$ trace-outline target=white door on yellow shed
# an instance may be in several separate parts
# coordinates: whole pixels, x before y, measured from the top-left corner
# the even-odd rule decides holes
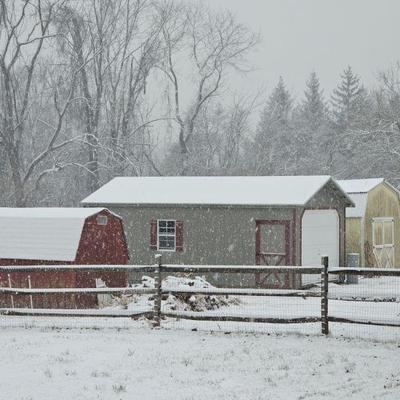
[[[336,210],[306,210],[303,215],[302,220],[302,240],[301,244],[302,250],[302,266],[321,266],[321,256],[327,255],[329,258],[329,267],[339,267],[339,218]],[[302,284],[316,283],[320,281],[320,276],[312,275],[302,275]]]

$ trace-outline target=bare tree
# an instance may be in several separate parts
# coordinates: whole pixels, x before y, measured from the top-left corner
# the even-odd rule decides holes
[[[72,65],[86,65],[81,70],[78,85],[81,98],[81,119],[86,136],[88,160],[85,164],[88,169],[88,191],[91,192],[99,188],[101,176],[99,172],[104,171],[107,178],[111,177],[116,173],[125,173],[128,168],[132,174],[141,174],[140,164],[146,162],[152,169],[156,168],[151,156],[151,144],[148,135],[150,125],[163,118],[152,117],[149,113],[144,100],[147,78],[159,55],[160,39],[159,41],[160,28],[153,16],[154,12],[152,4],[149,0],[91,0],[90,2],[82,1],[64,7],[59,24],[59,31],[69,38],[69,46],[63,48],[64,54],[68,57]]]
[[[255,106],[256,98],[249,98],[245,96],[240,96],[240,99],[233,99],[232,104],[227,105],[217,102],[217,99],[212,99],[204,105],[199,113],[190,144],[190,152],[188,153],[187,174],[194,175],[226,175],[241,174],[245,171],[244,149],[246,142],[246,137],[248,137],[251,130],[249,120]],[[164,168],[167,171],[174,171],[179,170],[179,145],[175,145],[167,155]]]
[[[65,95],[61,96],[56,81],[50,86],[43,78],[43,85],[39,85],[35,78],[38,74],[45,75],[46,64],[40,62],[46,41],[51,41],[56,35],[51,29],[51,25],[57,12],[64,2],[57,0],[26,0],[20,3],[4,0],[0,0],[0,139],[8,159],[11,181],[13,186],[12,201],[16,206],[25,206],[32,181],[39,181],[49,170],[44,166],[44,162],[53,154],[70,144],[74,139],[62,137],[63,120],[73,99],[75,79],[72,75]],[[54,111],[49,120],[41,119],[42,128],[47,133],[43,136],[40,148],[31,153],[32,149],[27,146],[35,126],[40,119],[32,115],[32,111],[38,100],[32,96],[47,90],[48,98],[52,98],[51,106]]]
[[[188,168],[187,164],[189,149],[188,145],[193,135],[195,124],[200,112],[210,99],[220,94],[224,81],[227,77],[230,70],[237,70],[244,67],[246,57],[258,41],[258,37],[236,21],[229,12],[215,13],[204,7],[194,3],[184,4],[169,1],[159,6],[159,14],[161,22],[164,51],[164,58],[159,67],[168,78],[173,93],[174,115],[179,131],[180,163],[180,174],[186,174]],[[184,76],[179,60],[184,59],[186,63],[190,62],[190,68],[194,84],[189,102],[190,106],[186,110],[182,110],[182,83]]]
[[[125,173],[128,167],[131,174],[140,175],[145,172],[143,167],[147,165],[158,174],[160,173],[151,156],[153,149],[150,134],[150,129],[154,123],[164,120],[161,116],[153,116],[151,107],[147,107],[146,96],[147,81],[151,71],[160,59],[160,37],[161,27],[157,20],[153,18],[154,11],[153,3],[147,0],[119,0],[119,16],[114,39],[106,54],[107,62],[109,66],[107,70],[107,84],[105,104],[107,123],[109,127],[109,137],[106,138],[112,151],[108,153],[111,163],[115,166],[112,173]]]

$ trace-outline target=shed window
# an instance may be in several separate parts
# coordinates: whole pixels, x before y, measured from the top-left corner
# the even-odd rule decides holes
[[[393,218],[373,218],[373,245],[377,247],[382,246],[394,246],[394,223]]]
[[[97,225],[107,225],[108,221],[108,217],[105,215],[98,215],[96,219]]]
[[[395,263],[394,238],[394,222],[393,218],[388,217],[388,218],[381,217],[379,218],[374,218],[372,222],[373,253],[378,267],[387,268],[394,267]]]
[[[166,250],[175,251],[176,247],[176,220],[157,220],[157,236],[158,250]]]

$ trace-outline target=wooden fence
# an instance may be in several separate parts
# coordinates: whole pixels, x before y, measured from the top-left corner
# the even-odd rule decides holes
[[[352,275],[366,277],[400,277],[400,269],[394,269],[390,268],[386,269],[378,268],[371,268],[333,268],[329,269],[329,274],[336,274],[350,276]],[[374,320],[374,316],[372,314],[368,320],[356,318],[345,318],[328,315],[328,323],[330,322],[354,324],[389,327],[396,327],[400,328],[400,317],[398,322],[381,322]],[[382,297],[354,298],[348,299],[329,297],[327,296],[329,302],[334,301],[366,302],[383,303],[387,303],[400,302],[400,284],[399,286],[399,293],[395,298],[391,297]]]
[[[111,288],[16,288],[11,285],[0,287],[0,295],[10,296],[12,305],[14,296],[27,296],[61,294],[135,294],[140,295],[149,294],[154,296],[154,309],[137,310],[133,311],[128,310],[100,309],[83,310],[79,309],[44,309],[5,307],[0,309],[0,314],[11,315],[59,316],[68,317],[73,316],[96,317],[125,317],[136,318],[143,316],[153,319],[154,326],[160,326],[162,319],[166,317],[204,321],[224,321],[281,324],[320,323],[322,334],[328,334],[330,322],[400,327],[400,324],[390,323],[374,322],[372,317],[369,321],[346,318],[341,318],[329,315],[329,302],[339,300],[329,297],[329,274],[338,274],[372,276],[400,276],[400,270],[396,269],[384,270],[380,269],[338,268],[328,269],[329,265],[328,257],[322,257],[321,266],[315,267],[283,266],[238,266],[208,265],[180,265],[162,264],[161,255],[157,255],[155,265],[128,265],[58,266],[0,266],[0,273],[11,274],[15,272],[48,271],[63,271],[78,270],[82,272],[105,271],[120,271],[149,273],[154,274],[155,288],[137,288],[133,287]],[[169,294],[192,294],[234,296],[297,297],[304,298],[321,297],[319,316],[282,317],[239,315],[223,315],[208,313],[176,311],[167,311],[162,309],[162,297]],[[241,273],[271,273],[273,272],[281,273],[310,274],[320,274],[321,278],[320,285],[313,289],[299,290],[238,288],[167,288],[162,286],[163,277],[173,274],[180,274],[225,273],[230,274]]]

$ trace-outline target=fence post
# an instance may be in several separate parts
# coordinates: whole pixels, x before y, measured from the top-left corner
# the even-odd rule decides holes
[[[10,273],[9,275],[8,273],[8,280],[9,288],[12,288],[11,277]],[[11,298],[11,308],[14,308],[14,297],[11,293],[10,300]]]
[[[360,264],[360,257],[359,253],[348,253],[347,256],[347,263],[346,267],[349,268],[359,268]],[[346,283],[349,284],[358,284],[358,275],[354,275],[346,274]]]
[[[162,281],[161,270],[162,262],[162,258],[161,254],[157,254],[155,257],[156,261],[155,272],[155,289],[156,291],[154,301],[154,322],[153,326],[156,327],[160,327],[161,319],[161,315]]]
[[[328,269],[329,261],[328,256],[322,256],[321,259],[322,270],[321,271],[321,316],[322,334],[327,335],[329,334],[328,307]]]
[[[30,289],[32,288],[31,281],[31,277],[32,276],[28,275],[28,288]],[[35,308],[33,306],[33,297],[31,293],[30,298],[30,305],[31,309]]]

